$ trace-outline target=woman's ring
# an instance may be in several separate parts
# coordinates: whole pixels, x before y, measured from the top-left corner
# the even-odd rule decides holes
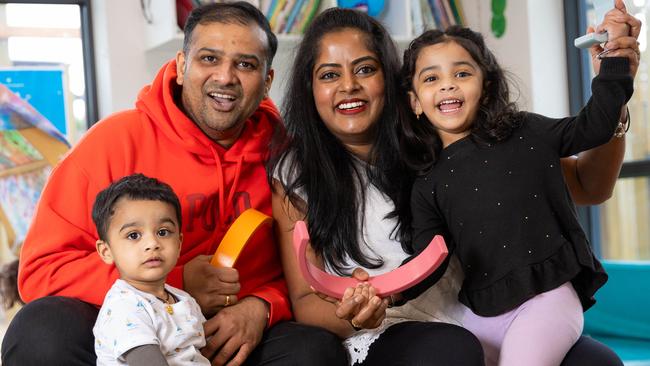
[[[362,327],[360,325],[356,323],[354,319],[352,319],[351,321],[350,319],[350,323],[355,330],[357,331],[362,329]]]

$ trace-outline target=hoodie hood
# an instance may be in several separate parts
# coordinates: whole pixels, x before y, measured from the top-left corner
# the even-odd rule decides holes
[[[232,146],[226,149],[209,138],[202,131],[177,105],[174,96],[179,94],[180,90],[176,80],[176,61],[172,60],[162,67],[151,85],[146,86],[140,91],[136,104],[136,109],[147,115],[150,121],[158,126],[165,136],[173,142],[196,155],[201,160],[208,163],[217,159],[227,162],[236,162],[242,159],[246,162],[260,162],[267,156],[269,143],[275,129],[281,127],[279,112],[270,98],[265,98],[251,117],[245,121],[245,127],[241,135]]]

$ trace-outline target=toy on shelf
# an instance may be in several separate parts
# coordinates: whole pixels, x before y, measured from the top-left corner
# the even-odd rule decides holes
[[[380,15],[384,9],[385,4],[384,0],[338,0],[337,3],[339,7],[356,9],[360,10],[365,11],[371,16],[375,17]]]
[[[409,262],[387,273],[369,278],[368,282],[377,290],[377,295],[382,297],[401,292],[423,280],[437,269],[447,256],[448,251],[443,238],[437,234],[425,250]],[[346,289],[350,287],[355,287],[360,282],[353,278],[336,276],[326,273],[309,262],[306,257],[307,246],[310,239],[306,225],[304,221],[297,221],[294,228],[293,237],[293,244],[302,274],[309,284],[317,291],[333,298],[341,299]]]

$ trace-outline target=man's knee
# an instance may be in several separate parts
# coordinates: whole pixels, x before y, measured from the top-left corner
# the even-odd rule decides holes
[[[438,354],[446,360],[441,365],[483,365],[483,349],[480,342],[473,333],[464,328],[450,324],[440,323],[428,324],[437,331],[431,333],[437,335],[429,340],[434,340],[435,344],[430,345],[429,351],[422,355],[426,358],[426,354],[431,355],[430,350],[434,349],[438,350]],[[426,350],[426,347],[420,347],[420,350]]]
[[[46,364],[61,364],[76,365],[95,364],[93,328],[99,310],[93,306],[76,299],[61,297],[45,297],[27,304],[17,313],[8,328],[2,343],[2,365],[11,365]]]
[[[442,323],[422,323],[419,336],[410,336],[411,344],[409,348],[412,365],[427,365],[430,361],[433,354],[439,365],[483,365],[484,360],[482,347],[477,337],[464,328],[450,324]]]
[[[272,365],[295,365],[332,366],[348,364],[347,354],[340,339],[332,333],[321,328],[304,325],[294,322],[284,322],[276,325],[270,330],[254,356],[251,364],[266,364],[271,359],[278,361]]]
[[[294,341],[298,346],[295,350],[295,357],[297,357],[297,364],[304,365],[342,365],[347,364],[347,354],[340,339],[334,334],[324,329],[315,327],[305,327],[295,334]]]

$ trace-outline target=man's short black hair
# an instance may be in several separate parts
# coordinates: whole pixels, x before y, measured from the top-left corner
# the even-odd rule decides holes
[[[156,179],[138,173],[126,176],[114,182],[105,189],[98,193],[93,206],[92,213],[92,218],[96,226],[99,237],[102,241],[107,241],[107,233],[111,217],[114,213],[114,205],[120,198],[125,197],[132,200],[142,200],[159,201],[167,203],[174,207],[180,232],[182,227],[181,216],[181,208],[179,200],[177,196],[169,185]]]
[[[192,39],[192,35],[195,28],[198,24],[208,24],[213,23],[249,25],[252,23],[256,24],[265,32],[267,39],[267,69],[271,68],[272,62],[277,50],[278,43],[277,38],[271,29],[268,21],[262,12],[256,7],[244,1],[238,1],[229,3],[215,3],[200,6],[192,10],[187,19],[184,29],[184,33],[183,52],[187,55]]]

